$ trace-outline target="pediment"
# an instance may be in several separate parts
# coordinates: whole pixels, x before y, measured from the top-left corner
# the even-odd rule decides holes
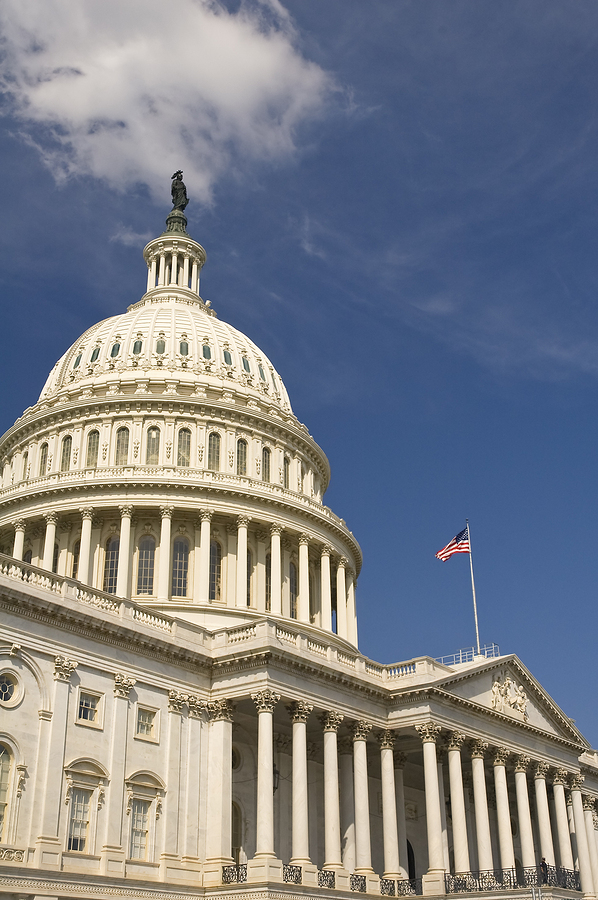
[[[571,721],[515,655],[486,661],[440,680],[435,685],[447,692],[477,704],[495,713],[563,739],[588,747],[588,743]]]

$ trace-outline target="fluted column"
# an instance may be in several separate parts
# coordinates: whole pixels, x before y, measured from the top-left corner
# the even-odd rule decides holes
[[[237,547],[236,570],[236,606],[240,608],[247,608],[247,530],[250,519],[249,517],[242,515],[237,518]]]
[[[440,731],[440,727],[432,723],[426,723],[415,727],[422,741],[423,747],[424,778],[425,794],[429,873],[444,873],[444,857],[442,831],[442,822],[440,806],[436,746],[436,740]]]
[[[321,626],[324,630],[331,632],[332,628],[331,586],[330,571],[330,561],[331,547],[326,545],[321,549],[320,563],[321,601],[321,617],[322,621]]]
[[[501,869],[514,869],[515,864],[511,825],[506,772],[506,762],[510,755],[509,751],[503,748],[498,748],[495,752],[493,763],[494,769],[495,788],[501,865]]]
[[[531,760],[526,755],[519,755],[516,760],[515,769],[515,783],[521,850],[523,868],[533,868],[536,864],[529,799],[527,780],[527,773]]]
[[[270,549],[271,561],[271,613],[278,616],[282,615],[282,601],[281,554],[281,538],[282,526],[275,524],[270,525],[271,545]]]
[[[348,638],[347,629],[346,585],[345,571],[348,560],[344,557],[340,557],[338,564],[336,581],[337,593],[336,601],[337,611],[337,634],[343,638]]]
[[[342,869],[340,823],[338,760],[337,731],[343,719],[342,715],[333,711],[328,711],[321,716],[321,722],[323,727],[324,775],[324,838],[325,844],[323,869]]]
[[[472,777],[474,796],[474,804],[478,860],[479,871],[489,871],[493,869],[493,860],[488,808],[484,758],[489,744],[482,740],[476,740],[471,744],[472,768]]]
[[[209,597],[210,569],[211,524],[213,515],[213,511],[209,509],[201,509],[199,518],[200,528],[199,563],[197,574],[197,583],[198,598],[200,602],[207,602]]]
[[[158,585],[157,599],[163,601],[168,600],[169,594],[169,584],[171,572],[170,560],[171,556],[171,522],[174,509],[173,506],[160,506],[161,520],[161,526],[159,556]]]
[[[546,762],[537,762],[534,769],[534,777],[536,806],[538,822],[538,827],[540,839],[541,855],[549,866],[555,866],[555,858],[546,785],[546,776],[549,766]]]
[[[453,832],[454,858],[454,866],[455,874],[468,873],[470,869],[469,853],[463,784],[461,757],[461,748],[465,739],[463,734],[453,731],[449,736],[447,743],[450,791]]]
[[[400,868],[397,814],[394,761],[395,732],[386,729],[378,737],[380,745],[381,759],[381,777],[383,829],[384,865],[384,878],[393,879],[403,878]]]
[[[131,519],[134,508],[130,505],[124,505],[119,507],[121,517],[119,555],[117,574],[116,595],[119,597],[126,597],[128,592],[128,588],[130,568],[130,549]]]
[[[158,286],[163,286],[165,283],[165,275],[166,265],[165,252],[161,252],[159,260],[158,281]]]
[[[306,721],[314,707],[303,701],[294,701],[287,708],[293,724],[292,729],[292,740],[293,744],[292,753],[293,760],[292,779],[292,865],[310,864],[309,847],[308,802],[307,756]]]
[[[17,560],[23,560],[24,542],[26,526],[25,520],[21,519],[18,519],[13,522],[15,531],[13,550],[13,558]]]
[[[309,623],[310,619],[309,564],[309,535],[302,533],[299,538],[299,567],[298,604],[297,616],[298,620],[305,623]]]
[[[101,852],[102,859],[101,870],[105,874],[117,872],[124,877],[124,861],[127,849],[123,846],[122,819],[126,766],[126,750],[128,734],[129,696],[131,689],[136,683],[135,679],[121,673],[114,673],[114,699],[112,705],[112,741],[110,751],[110,778],[107,794],[107,818],[105,842]]]
[[[355,872],[359,874],[366,874],[374,872],[371,865],[371,848],[368,775],[367,758],[367,738],[372,726],[364,721],[354,723],[351,730],[353,742],[354,798],[355,812],[355,833],[356,859]]]
[[[343,868],[350,872],[355,870],[355,818],[354,795],[353,760],[353,744],[350,737],[342,737],[338,743],[339,756],[340,790],[341,836],[342,856]]]
[[[553,778],[553,785],[560,863],[560,867],[573,871],[574,865],[569,827],[565,794],[565,786],[568,782],[568,773],[566,769],[558,769]]]
[[[584,779],[580,774],[571,778],[571,793],[579,862],[579,867],[581,886],[584,897],[595,897],[593,878],[585,822],[581,789]]]
[[[251,695],[258,712],[258,744],[257,777],[256,857],[275,857],[274,846],[274,807],[273,770],[274,766],[273,745],[273,709],[280,699],[280,695],[267,689]]]
[[[596,842],[594,823],[595,807],[595,800],[591,797],[587,795],[583,797],[583,805],[584,817],[586,828],[586,832],[594,889],[594,894],[597,892],[596,885],[598,885],[598,850]]]
[[[171,258],[170,285],[178,285],[178,253],[174,249]]]
[[[356,607],[355,598],[355,573],[350,569],[346,569],[347,620],[347,636],[350,642],[356,646],[358,643]]]
[[[232,777],[232,728],[233,710],[231,701],[226,698],[208,703],[207,709],[210,718],[208,752],[207,805],[210,816],[210,826],[207,830],[206,839],[206,859],[210,863],[208,883],[221,883],[221,866],[232,862],[231,849]]]
[[[80,552],[77,576],[78,580],[84,584],[89,584],[89,576],[91,549],[92,523],[94,510],[91,507],[81,508],[82,520],[82,524],[80,544]]]
[[[42,567],[48,571],[52,570],[55,540],[56,540],[56,528],[58,517],[55,512],[44,514],[46,522],[46,526],[43,556]]]

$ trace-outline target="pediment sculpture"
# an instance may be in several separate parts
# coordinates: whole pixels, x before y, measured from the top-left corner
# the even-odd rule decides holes
[[[521,714],[524,721],[528,720],[527,708],[529,701],[527,695],[522,686],[518,685],[507,675],[502,681],[500,677],[493,682],[492,689],[491,704],[492,708],[498,712],[505,713],[515,712]]]

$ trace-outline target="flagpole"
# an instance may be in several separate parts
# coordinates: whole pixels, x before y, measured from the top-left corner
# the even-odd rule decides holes
[[[476,597],[473,564],[471,538],[468,518],[466,519],[467,530],[468,534],[469,544],[470,569],[474,612],[476,636],[477,648],[477,654],[480,655],[480,647],[479,630]]]

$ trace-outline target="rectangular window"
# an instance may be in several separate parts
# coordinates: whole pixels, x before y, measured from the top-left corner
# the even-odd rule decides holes
[[[99,710],[100,696],[82,692],[79,694],[78,720],[86,722],[90,724],[99,724]]]
[[[131,822],[130,859],[147,859],[150,800],[133,799],[131,807]]]
[[[154,731],[156,716],[156,711],[139,707],[137,713],[136,734],[141,737],[152,739],[154,738]]]
[[[68,850],[80,852],[85,852],[87,845],[91,791],[76,788],[72,790],[70,800],[70,813],[68,837]]]

